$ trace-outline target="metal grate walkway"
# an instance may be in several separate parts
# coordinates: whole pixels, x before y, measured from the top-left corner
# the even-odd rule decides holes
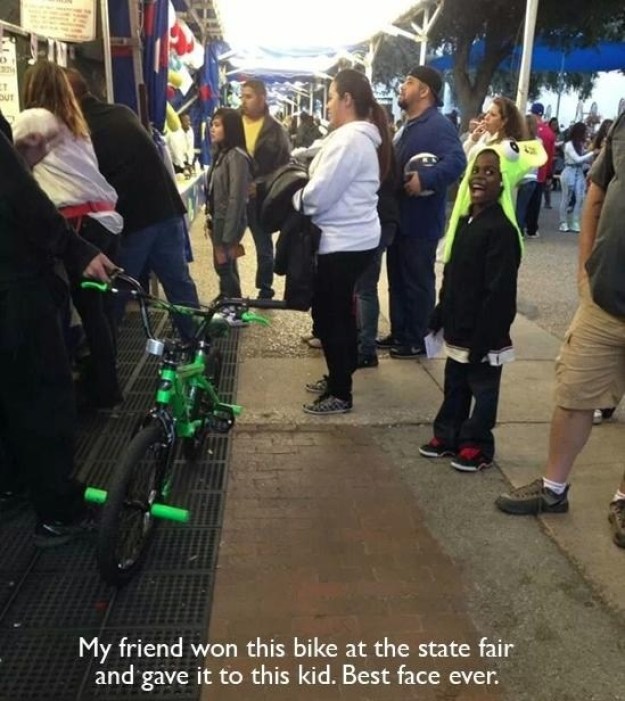
[[[204,642],[209,620],[217,552],[224,505],[230,437],[221,435],[211,438],[208,457],[192,467],[186,465],[177,471],[172,502],[191,509],[191,521],[186,526],[163,521],[158,528],[142,572],[120,592],[102,583],[95,567],[93,539],[89,538],[49,551],[38,551],[31,543],[35,515],[28,513],[2,527],[0,542],[0,701],[81,701],[91,699],[135,699],[145,697],[182,701],[200,698],[198,685],[157,687],[148,693],[135,686],[95,686],[95,671],[126,668],[131,664],[115,655],[103,665],[91,658],[79,658],[79,637],[117,643],[122,636],[146,642],[174,642],[182,635],[186,644]],[[119,368],[126,399],[120,416],[89,415],[81,419],[77,463],[81,466],[80,477],[88,483],[106,488],[112,470],[137,421],[151,404],[155,385],[157,360],[143,354],[145,340],[139,322],[131,317],[120,335]],[[226,401],[233,401],[236,385],[238,331],[234,328],[230,335],[216,344],[224,355],[220,391]],[[197,658],[151,659],[150,669],[196,670]]]

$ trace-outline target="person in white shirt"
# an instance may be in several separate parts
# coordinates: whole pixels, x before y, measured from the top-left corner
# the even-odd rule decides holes
[[[330,123],[334,130],[322,143],[320,150],[310,164],[310,182],[294,196],[294,206],[311,217],[314,224],[321,230],[312,311],[315,328],[321,341],[329,374],[317,382],[307,385],[307,390],[320,395],[314,403],[303,406],[307,413],[322,415],[349,412],[352,407],[352,376],[357,364],[357,331],[353,300],[355,283],[372,259],[379,243],[381,229],[377,211],[378,189],[390,166],[391,144],[385,111],[374,98],[370,83],[364,74],[352,69],[339,71],[330,86],[328,108]]]
[[[38,183],[60,212],[80,236],[97,247],[115,263],[119,247],[119,235],[123,228],[123,219],[115,210],[118,197],[114,189],[100,173],[86,122],[63,70],[55,64],[41,59],[26,72],[24,79],[24,110],[16,119],[13,126],[14,138],[17,147],[34,134],[50,132],[55,134],[48,144],[48,151],[40,161],[33,165],[33,174]],[[95,408],[111,408],[123,400],[117,376],[115,330],[112,306],[108,297],[97,291],[81,289],[81,271],[67,270],[72,289],[72,299],[82,321],[91,354],[83,376],[84,399]]]
[[[564,146],[564,168],[560,177],[562,192],[560,204],[560,231],[564,232],[569,231],[576,233],[580,233],[580,217],[586,189],[586,175],[584,171],[584,166],[590,163],[595,156],[595,151],[583,152],[587,135],[587,129],[584,123],[578,122],[571,127],[568,138]],[[570,197],[573,192],[575,200],[572,215],[572,223],[568,222],[568,209]]]
[[[175,172],[181,173],[191,170],[195,161],[194,138],[194,134],[189,114],[183,114],[180,118],[181,128],[167,133],[167,144],[170,151]]]

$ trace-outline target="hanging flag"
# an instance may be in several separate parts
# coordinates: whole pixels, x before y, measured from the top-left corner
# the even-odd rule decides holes
[[[168,14],[168,0],[149,0],[145,3],[144,24],[144,59],[143,64],[144,80],[147,94],[149,119],[159,131],[163,131],[165,122],[167,77],[169,45]]]
[[[219,103],[220,93],[219,66],[218,56],[224,52],[224,44],[220,42],[211,42],[206,46],[204,64],[200,71],[199,84],[199,93],[200,113],[202,124],[207,125],[209,120]],[[211,164],[210,131],[206,127],[200,142],[200,162],[204,165]]]

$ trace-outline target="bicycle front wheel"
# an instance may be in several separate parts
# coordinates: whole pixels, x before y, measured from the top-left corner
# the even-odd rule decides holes
[[[108,583],[119,587],[126,584],[140,568],[147,552],[147,547],[153,535],[156,522],[150,511],[153,503],[160,500],[171,452],[171,448],[162,426],[155,421],[139,431],[130,442],[121,461],[116,468],[109,489],[107,499],[102,510],[98,535],[97,552],[98,568],[103,579]]]

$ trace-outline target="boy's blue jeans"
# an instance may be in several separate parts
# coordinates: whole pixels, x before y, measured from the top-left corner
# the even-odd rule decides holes
[[[495,443],[492,431],[496,423],[502,366],[492,366],[487,363],[460,363],[449,358],[446,362],[444,384],[444,397],[442,405],[434,421],[434,435],[447,446],[457,452],[466,447],[478,448],[489,461],[493,459],[495,451]],[[472,400],[475,401],[471,412]]]

